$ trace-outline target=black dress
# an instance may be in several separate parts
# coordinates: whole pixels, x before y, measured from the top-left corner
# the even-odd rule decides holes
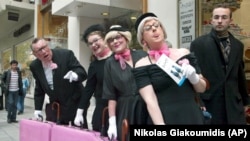
[[[87,111],[90,101],[90,99],[94,93],[95,103],[95,107],[92,118],[92,126],[93,130],[98,131],[102,131],[102,114],[103,110],[107,105],[108,107],[108,101],[104,99],[102,99],[103,89],[103,83],[104,69],[104,65],[107,59],[99,60],[97,60],[97,59],[92,62],[91,63],[88,70],[88,74],[87,79],[86,86],[84,89],[84,91],[80,101],[79,108],[83,109]],[[105,115],[107,115],[105,119],[105,124],[108,124],[108,114]],[[106,133],[107,125],[106,126],[105,131],[103,132],[106,136]]]
[[[126,65],[126,69],[122,70],[118,61],[114,59],[114,56],[111,56],[111,57],[107,59],[104,69],[104,75],[103,94],[103,98],[106,99],[111,100],[115,100],[117,101],[116,112],[117,130],[118,136],[118,140],[121,140],[122,122],[123,119],[128,119],[130,125],[131,124],[141,124],[144,122],[142,117],[135,116],[135,112],[136,110],[136,114],[141,116],[144,114],[138,114],[142,112],[143,111],[138,111],[138,109],[143,109],[142,107],[138,108],[138,105],[144,105],[140,102],[143,102],[137,90],[137,89],[133,73],[131,72],[132,68],[128,65]],[[133,66],[140,58],[144,57],[148,54],[142,50],[134,51],[131,50],[131,54],[133,59]]]
[[[151,65],[135,68],[133,71],[136,80],[137,86],[139,89],[151,84],[152,84],[158,100],[161,111],[163,115],[164,121],[167,124],[203,124],[203,118],[202,113],[194,98],[196,93],[193,88],[192,84],[186,79],[182,86],[178,86],[174,80],[169,76],[160,68],[155,64],[151,64]],[[197,65],[194,55],[190,54],[179,59],[187,58],[192,66],[196,67],[196,73],[201,73]]]

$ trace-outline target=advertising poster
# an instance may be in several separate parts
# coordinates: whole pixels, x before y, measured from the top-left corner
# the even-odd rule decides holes
[[[179,43],[180,47],[185,48],[190,48],[190,44],[193,39],[194,41],[195,35],[195,0],[179,0]]]

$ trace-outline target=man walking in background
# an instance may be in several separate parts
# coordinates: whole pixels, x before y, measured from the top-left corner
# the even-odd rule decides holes
[[[7,100],[8,104],[6,105],[8,106],[7,109],[8,112],[7,117],[7,121],[8,123],[15,122],[13,123],[19,122],[16,120],[17,110],[17,103],[18,97],[19,95],[23,95],[22,84],[22,78],[21,73],[18,67],[18,63],[16,60],[12,60],[10,63],[10,65],[11,65],[9,70],[5,71],[2,77],[2,81],[4,84],[5,93]]]

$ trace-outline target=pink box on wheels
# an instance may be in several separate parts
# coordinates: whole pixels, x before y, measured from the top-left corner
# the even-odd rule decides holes
[[[108,141],[108,138],[106,137],[102,137],[100,133],[100,132],[91,131],[86,129],[81,129],[77,127],[71,127],[60,125],[54,125],[51,132],[51,141]]]
[[[21,119],[19,125],[19,133],[20,133],[19,137],[19,141],[51,141],[51,133],[52,123],[48,123],[40,121],[38,121],[30,119]]]
[[[51,141],[109,141],[108,137],[101,136],[101,132],[99,132],[82,128],[78,127],[71,126],[59,125],[54,125],[51,132]],[[105,118],[105,114],[109,113],[108,112],[108,107],[105,107],[102,114],[102,128],[104,129]]]

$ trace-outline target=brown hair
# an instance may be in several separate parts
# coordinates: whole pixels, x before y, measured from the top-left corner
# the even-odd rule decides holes
[[[228,3],[217,3],[219,4],[215,4],[213,8],[213,10],[214,12],[214,9],[219,8],[223,8],[231,10],[230,11],[230,18],[232,18],[232,11]]]

